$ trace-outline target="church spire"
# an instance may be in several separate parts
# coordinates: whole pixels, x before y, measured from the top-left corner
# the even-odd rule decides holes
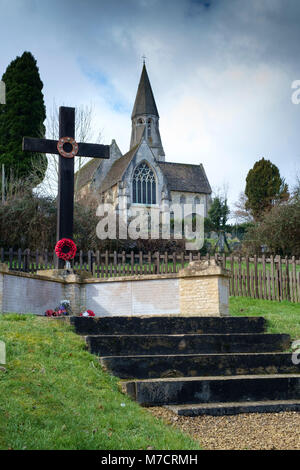
[[[132,113],[132,119],[139,115],[146,114],[151,114],[159,117],[156,105],[151,86],[147,72],[145,63],[144,63],[135,101]]]
[[[152,150],[157,160],[164,161],[164,156],[165,156],[161,141],[159,130],[159,116],[146,67],[145,62],[143,62],[143,68],[131,117],[132,121],[132,128],[130,148],[131,148],[138,144],[141,140],[143,136]]]

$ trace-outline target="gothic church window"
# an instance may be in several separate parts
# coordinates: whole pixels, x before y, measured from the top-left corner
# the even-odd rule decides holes
[[[156,204],[156,181],[154,173],[147,163],[143,162],[137,166],[134,172],[133,177],[132,185],[133,203],[152,205],[150,204]]]

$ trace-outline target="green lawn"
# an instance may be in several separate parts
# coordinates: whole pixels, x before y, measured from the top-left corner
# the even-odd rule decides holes
[[[95,357],[86,351],[84,341],[77,335],[64,322],[40,317],[10,314],[0,316],[0,339],[6,341],[7,351],[6,371],[0,370],[0,449],[107,449],[112,450],[145,449],[150,448],[162,450],[190,449],[199,449],[199,445],[188,436],[164,424],[119,391],[117,379],[103,372]]]
[[[230,297],[229,306],[230,314],[234,316],[262,316],[266,318],[267,322],[267,331],[270,333],[286,333],[290,334],[292,340],[300,339],[300,303],[293,303],[286,301],[278,302],[274,301],[254,299],[245,297]]]
[[[0,370],[0,449],[91,449],[126,450],[131,449],[184,450],[199,449],[199,445],[188,436],[160,421],[119,391],[117,379],[102,371],[95,357],[86,351],[84,341],[72,331],[71,327],[62,321],[27,315],[0,315],[0,340],[5,341],[7,349],[7,363],[4,370]],[[281,333],[289,333],[293,339],[300,339],[300,305],[287,302],[276,302],[239,297],[230,297],[230,313],[234,316],[264,316],[268,322],[268,332]]]

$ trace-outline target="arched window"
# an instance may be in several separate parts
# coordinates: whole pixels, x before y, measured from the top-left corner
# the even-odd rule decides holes
[[[139,125],[143,125],[144,124],[144,120],[141,118],[140,117],[137,121],[138,126]]]
[[[144,162],[137,166],[134,172],[133,177],[132,185],[133,203],[146,204],[156,204],[156,182],[154,173],[147,163]]]

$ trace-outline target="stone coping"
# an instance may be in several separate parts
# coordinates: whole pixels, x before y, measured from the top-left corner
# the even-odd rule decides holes
[[[68,273],[64,270],[51,270],[39,271],[36,273],[28,273],[17,271],[10,271],[7,265],[0,263],[0,274],[47,281],[65,284],[90,284],[101,283],[122,282],[150,280],[174,279],[200,277],[230,277],[230,271],[217,264],[212,260],[210,263],[205,262],[192,262],[186,267],[180,270],[176,273],[144,274],[140,274],[125,276],[102,278],[98,278],[92,277],[90,273],[86,272],[77,273]]]

